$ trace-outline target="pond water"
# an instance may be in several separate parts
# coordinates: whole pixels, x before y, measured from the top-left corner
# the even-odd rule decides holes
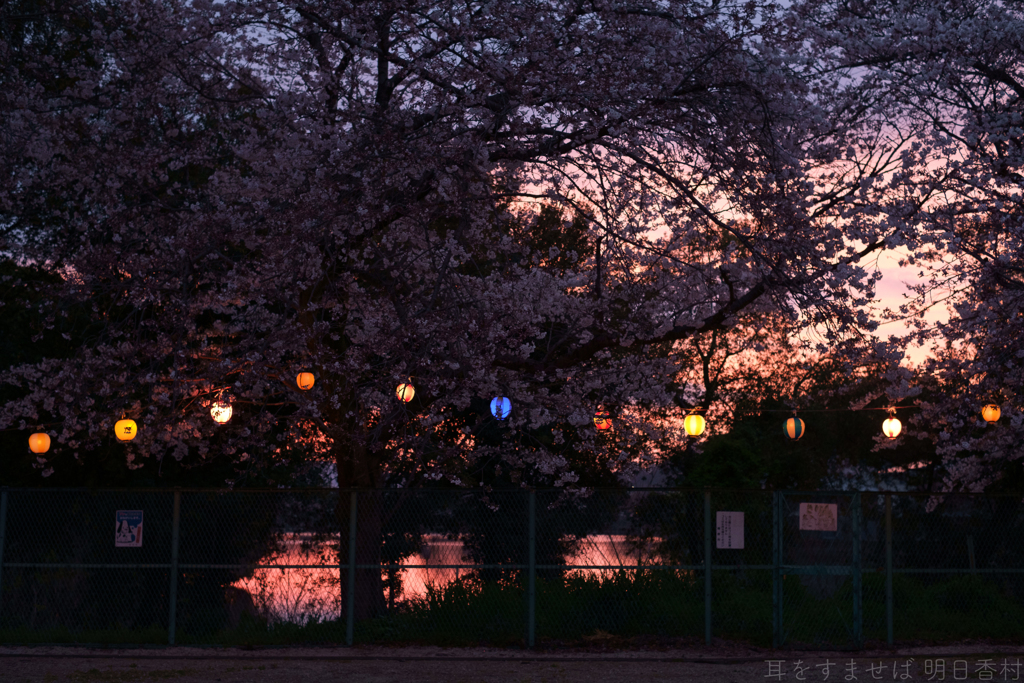
[[[304,623],[310,621],[337,619],[341,617],[338,569],[298,568],[294,565],[313,565],[336,564],[336,557],[330,547],[310,547],[309,538],[302,534],[286,534],[282,540],[283,551],[262,558],[261,564],[287,565],[283,568],[256,569],[252,576],[236,581],[232,586],[249,592],[257,609],[272,622]],[[390,603],[426,597],[429,588],[442,588],[466,573],[472,568],[448,568],[443,565],[473,564],[464,552],[463,541],[438,535],[426,535],[420,552],[406,558],[401,564],[409,568],[398,570],[394,596],[384,593]],[[567,565],[607,567],[657,562],[649,553],[641,553],[621,535],[589,535],[580,541],[577,552],[566,560]],[[572,569],[573,574],[603,577],[615,572],[613,568]]]

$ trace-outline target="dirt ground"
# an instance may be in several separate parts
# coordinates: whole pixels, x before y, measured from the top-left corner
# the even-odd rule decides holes
[[[256,649],[166,647],[137,649],[58,647],[0,647],[0,679],[3,683],[112,682],[241,683],[362,682],[485,683],[509,681],[519,683],[602,683],[606,681],[692,681],[702,683],[798,682],[847,683],[876,680],[887,681],[1024,680],[1024,635],[1018,645],[969,643],[940,647],[924,647],[848,652],[815,652],[759,650],[725,643],[690,648],[600,651],[589,650],[507,650],[483,648],[384,647]]]

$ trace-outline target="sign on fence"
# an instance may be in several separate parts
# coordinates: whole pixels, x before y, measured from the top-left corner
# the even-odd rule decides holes
[[[837,504],[812,503],[799,503],[799,530],[837,531]]]
[[[716,547],[720,549],[744,549],[744,513],[736,511],[718,511],[716,515]]]
[[[143,515],[143,510],[117,510],[116,514],[115,547],[142,547]]]

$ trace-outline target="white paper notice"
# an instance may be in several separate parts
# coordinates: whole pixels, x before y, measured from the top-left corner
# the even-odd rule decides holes
[[[720,549],[744,549],[744,513],[735,511],[717,511],[716,516],[716,547]]]
[[[799,503],[799,530],[837,531],[837,504],[810,503]]]

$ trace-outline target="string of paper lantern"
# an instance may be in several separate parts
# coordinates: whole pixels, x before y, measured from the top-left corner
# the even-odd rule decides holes
[[[897,409],[913,408],[913,406],[891,406],[887,408],[862,408],[856,410],[885,410],[890,414],[882,425],[883,434],[891,439],[897,438],[902,431],[902,425],[895,415]],[[688,436],[695,437],[702,435],[706,428],[706,419],[698,412],[701,408],[693,408],[684,419],[684,430]],[[224,399],[223,390],[211,407],[211,416],[216,423],[225,424],[231,419],[233,411],[229,397]],[[138,428],[134,420],[122,416],[114,425],[115,436],[120,441],[131,441],[137,436]],[[507,419],[511,413],[511,402],[508,397],[494,396],[490,403],[490,410],[495,419],[501,421]],[[806,432],[806,424],[794,413],[784,424],[784,433],[793,441],[799,440]],[[51,444],[51,437],[44,432],[35,432],[29,436],[29,448],[32,453],[41,454],[48,452]],[[981,410],[981,416],[986,423],[992,424],[998,421],[1001,415],[1000,405],[987,403]],[[599,431],[611,430],[612,425],[610,414],[600,406],[594,417],[595,428]],[[409,382],[398,385],[395,396],[401,401],[408,404],[416,393],[410,377]],[[304,371],[297,374],[296,383],[300,390],[309,391],[315,385],[315,378],[312,372]],[[838,412],[843,409],[808,409],[803,412]],[[753,412],[778,412],[771,409],[764,409]]]

